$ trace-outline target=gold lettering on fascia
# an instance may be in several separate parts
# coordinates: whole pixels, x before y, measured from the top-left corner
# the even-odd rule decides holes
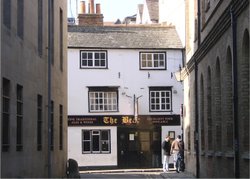
[[[103,120],[104,123],[107,124],[112,124],[110,125],[114,124],[117,124],[117,118],[109,117],[104,117]]]
[[[140,120],[139,118],[133,118],[131,117],[126,116],[122,117],[122,124],[138,124]]]

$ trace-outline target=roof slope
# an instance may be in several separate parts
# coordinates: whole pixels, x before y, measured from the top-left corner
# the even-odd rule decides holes
[[[97,27],[75,26],[68,26],[68,48],[97,48],[116,49],[120,48],[127,49],[152,49],[183,48],[180,40],[174,27],[137,27],[139,26],[133,27],[125,27],[103,26]]]

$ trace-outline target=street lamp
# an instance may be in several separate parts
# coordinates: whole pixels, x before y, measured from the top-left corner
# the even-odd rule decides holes
[[[178,82],[182,82],[183,80],[183,75],[182,77],[181,72],[182,70],[181,65],[179,65],[179,71],[175,72],[174,73],[175,77]]]

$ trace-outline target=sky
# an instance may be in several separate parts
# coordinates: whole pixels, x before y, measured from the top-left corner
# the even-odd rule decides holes
[[[135,15],[137,12],[137,8],[138,4],[143,4],[144,0],[94,0],[95,4],[100,3],[101,5],[101,13],[103,14],[105,23],[106,22],[108,21],[112,21],[115,22],[118,18],[122,21],[125,17]],[[76,3],[81,1],[83,0],[68,0],[68,17],[76,17],[76,7],[77,9]],[[87,6],[89,0],[84,0],[86,5],[86,10],[88,9]]]

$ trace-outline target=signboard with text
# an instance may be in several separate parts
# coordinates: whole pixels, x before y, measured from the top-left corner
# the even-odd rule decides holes
[[[72,115],[68,116],[68,126],[134,126],[143,124],[160,125],[167,125],[171,126],[180,125],[180,115],[146,115],[135,117],[130,115],[126,115],[122,116],[122,115],[92,116],[77,116]]]

